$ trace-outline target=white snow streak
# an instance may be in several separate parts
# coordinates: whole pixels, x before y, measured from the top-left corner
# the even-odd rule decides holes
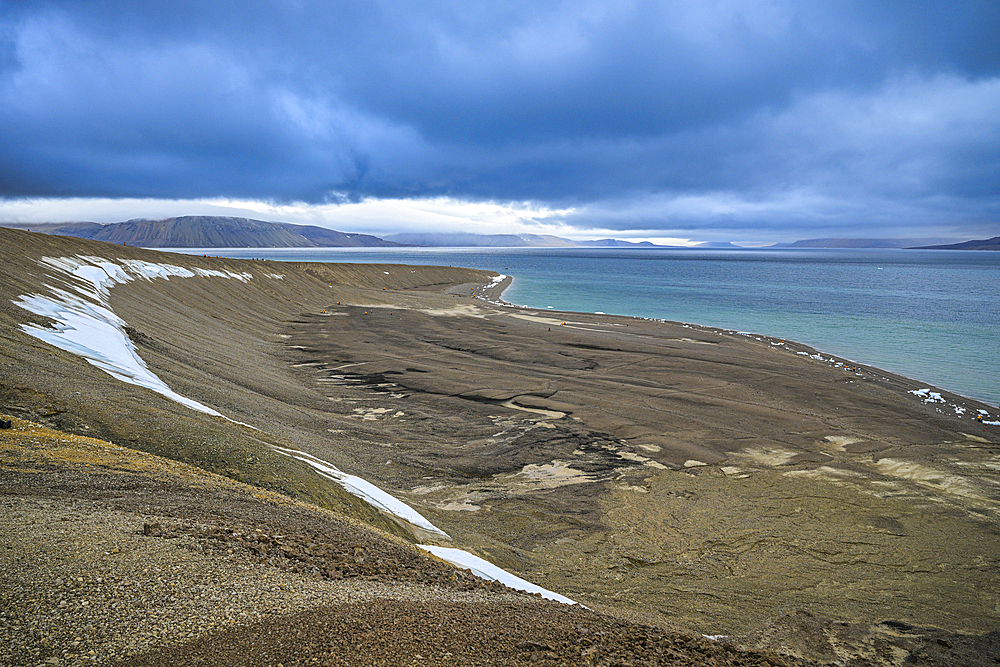
[[[571,605],[576,603],[570,599],[524,580],[492,564],[487,561],[461,549],[431,545],[420,545],[420,548],[456,566],[467,569],[480,578],[501,583],[513,589],[531,593],[538,593],[544,598]]]
[[[22,324],[21,329],[26,333],[58,348],[81,356],[89,363],[122,381],[147,388],[190,408],[214,416],[223,416],[213,409],[173,391],[157,376],[149,370],[125,332],[126,323],[111,311],[108,301],[110,287],[137,279],[153,280],[159,278],[203,276],[229,278],[247,282],[251,274],[199,269],[191,270],[178,266],[135,260],[123,260],[120,265],[100,257],[78,256],[57,258],[43,257],[38,263],[52,271],[66,275],[66,285],[71,291],[46,284],[49,295],[35,294],[23,295],[13,303],[31,312],[55,320],[53,325]]]
[[[342,472],[331,464],[305,452],[274,446],[276,451],[303,462],[315,469],[320,475],[338,483],[348,492],[364,500],[373,506],[424,530],[448,538],[447,534],[435,526],[415,510],[391,495],[359,477]]]

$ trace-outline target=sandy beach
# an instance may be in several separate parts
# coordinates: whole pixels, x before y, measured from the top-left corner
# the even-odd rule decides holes
[[[3,518],[3,650],[10,664],[717,664],[994,664],[1000,653],[1000,444],[997,409],[875,368],[859,366],[789,341],[686,324],[506,307],[495,273],[446,267],[282,263],[176,255],[0,228],[0,412],[14,427],[0,431]],[[205,413],[133,378],[130,382],[40,338],[57,320],[24,307],[28,297],[70,303],[108,310],[150,375]],[[504,589],[428,556],[417,543],[459,548],[582,605],[567,606]],[[365,481],[409,507],[442,535],[378,508],[304,458]],[[64,268],[68,265],[123,274],[101,291]],[[133,633],[150,608],[163,617]],[[178,268],[172,276],[153,276],[163,265]]]

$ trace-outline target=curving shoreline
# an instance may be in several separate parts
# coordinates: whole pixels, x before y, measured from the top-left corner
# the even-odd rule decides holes
[[[939,404],[915,395],[924,386],[868,367],[838,367],[803,346],[674,323],[504,307],[468,296],[494,280],[489,274],[441,267],[290,265],[282,280],[133,282],[111,289],[110,306],[125,321],[142,360],[175,391],[257,428],[257,432],[201,414],[114,378],[21,332],[26,313],[10,301],[39,288],[38,258],[81,255],[159,262],[159,253],[13,232],[4,251],[2,412],[176,458],[333,509],[402,536],[399,529],[297,462],[273,454],[273,446],[300,450],[376,483],[409,503],[466,547],[527,578],[595,608],[663,625],[678,622],[710,634],[737,634],[741,645],[814,656],[794,640],[806,627],[845,622],[859,638],[852,651],[893,640],[885,619],[912,627],[909,652],[937,641],[927,627],[937,624],[955,647],[995,627],[991,599],[995,545],[997,431],[971,417],[977,405],[945,392]],[[190,270],[272,271],[273,263],[186,258]],[[938,564],[929,570],[918,565],[930,557]]]
[[[717,332],[729,335],[747,336],[759,341],[766,341],[770,344],[820,361],[826,361],[836,368],[853,369],[878,375],[901,386],[916,387],[905,391],[917,396],[926,402],[937,403],[949,403],[942,398],[942,391],[924,381],[882,369],[872,365],[842,356],[827,353],[804,344],[770,335],[685,322],[623,315],[618,317],[679,325],[683,327]],[[473,295],[491,304],[541,312],[568,317],[585,314],[572,311],[548,310],[543,311],[523,305],[514,304],[503,299],[503,294],[514,282],[514,276],[503,276],[501,282],[480,288]],[[999,425],[1000,410],[977,398],[945,390],[946,394],[955,397],[950,406],[961,414],[971,409],[982,414],[987,425]]]

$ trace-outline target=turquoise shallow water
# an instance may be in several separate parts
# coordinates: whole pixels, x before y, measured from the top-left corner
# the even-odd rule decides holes
[[[535,308],[619,314],[687,322],[776,336],[808,344],[822,351],[880,367],[996,406],[1000,401],[1000,253],[967,251],[746,249],[742,250],[525,248],[503,249],[462,248],[350,249],[183,249],[186,253],[281,260],[466,266],[494,270],[514,277],[514,284],[503,294],[506,301]]]

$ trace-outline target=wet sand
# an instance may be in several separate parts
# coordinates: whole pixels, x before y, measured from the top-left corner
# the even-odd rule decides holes
[[[730,635],[735,645],[783,650],[814,657],[877,653],[875,646],[944,631],[949,637],[982,635],[998,628],[1000,429],[975,422],[974,410],[996,410],[941,391],[943,404],[909,393],[927,386],[871,368],[852,366],[794,343],[676,323],[505,307],[479,297],[491,274],[440,267],[281,264],[169,255],[0,229],[4,238],[0,357],[0,412],[172,458],[338,511],[406,539],[413,533],[296,462],[273,452],[272,445],[302,450],[374,483],[412,506],[450,535],[455,543],[525,578],[602,611],[649,624],[681,624],[701,633]],[[37,259],[78,254],[143,259],[252,273],[248,282],[198,278],[128,283],[111,290],[111,306],[126,323],[142,359],[173,389],[257,430],[197,413],[147,390],[120,382],[77,358],[26,336],[18,325],[39,320],[10,301],[51,281]]]

